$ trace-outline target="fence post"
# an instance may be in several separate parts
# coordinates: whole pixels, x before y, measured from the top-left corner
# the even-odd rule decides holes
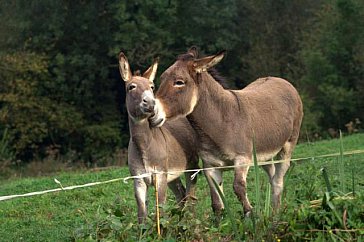
[[[158,191],[158,180],[155,168],[154,169],[154,183],[155,187],[156,207],[156,215],[157,231],[159,237],[161,235],[160,228],[160,217],[159,208]]]

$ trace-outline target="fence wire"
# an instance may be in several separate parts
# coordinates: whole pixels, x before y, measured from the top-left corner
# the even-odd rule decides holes
[[[235,165],[229,166],[213,167],[209,168],[193,169],[170,172],[153,171],[155,172],[141,174],[136,176],[130,176],[119,178],[112,179],[104,181],[87,183],[87,184],[67,186],[68,187],[63,187],[60,181],[54,179],[55,183],[59,185],[59,188],[44,190],[21,194],[15,194],[3,196],[0,196],[0,201],[10,200],[15,198],[35,196],[43,194],[76,189],[81,188],[90,187],[98,185],[111,183],[121,181],[125,183],[131,179],[139,179],[152,176],[154,174],[170,174],[190,172],[195,172],[191,178],[192,180],[200,172],[202,171],[220,169],[232,169],[236,167],[242,167],[255,166],[252,162],[251,164],[247,164],[236,166]],[[332,170],[336,173],[340,167],[339,157],[341,156],[340,152],[336,153],[322,155],[299,158],[295,158],[291,159],[291,162],[306,161],[314,161],[318,159],[325,158],[331,158],[336,157],[337,160],[335,168]],[[257,166],[262,166],[270,164],[282,163],[288,160],[271,160],[273,161],[259,162]],[[352,150],[354,151],[343,152],[342,156],[346,156],[360,154],[364,154],[364,150]]]

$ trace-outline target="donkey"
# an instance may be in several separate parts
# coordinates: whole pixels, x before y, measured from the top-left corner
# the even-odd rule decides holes
[[[154,86],[153,81],[157,72],[158,61],[156,60],[150,68],[141,76],[133,76],[126,56],[122,53],[119,54],[119,66],[121,77],[125,81],[126,93],[126,105],[128,114],[130,134],[130,138],[128,150],[128,164],[131,175],[135,176],[156,171],[156,172],[164,172],[156,175],[158,179],[158,199],[161,204],[165,203],[167,186],[172,190],[178,203],[185,201],[186,195],[193,197],[194,195],[197,178],[191,180],[191,173],[186,173],[187,192],[180,179],[181,171],[187,169],[194,169],[198,168],[198,155],[196,146],[197,136],[185,117],[170,122],[166,122],[164,126],[160,128],[151,128],[148,119],[154,112],[155,102],[153,91]],[[147,209],[146,205],[147,197],[147,190],[153,181],[152,177],[138,178],[134,180],[134,189],[138,210],[138,222],[143,223],[147,215]]]
[[[283,186],[283,178],[289,167],[292,152],[298,140],[301,123],[303,116],[303,106],[299,95],[295,88],[286,80],[275,77],[260,78],[241,90],[226,90],[213,77],[208,70],[219,62],[224,56],[224,52],[203,58],[197,59],[197,48],[191,48],[187,53],[179,56],[176,62],[161,75],[161,84],[156,94],[157,104],[155,114],[150,121],[153,126],[161,126],[167,120],[182,116],[186,116],[192,126],[198,134],[200,142],[199,153],[206,168],[230,165],[235,165],[233,188],[236,195],[243,206],[245,215],[250,214],[252,207],[247,197],[246,180],[249,166],[252,162],[253,148],[253,140],[255,140],[258,161],[268,161],[277,155],[287,162],[267,165],[263,167],[268,174],[272,188],[272,199],[274,211],[279,208]],[[212,208],[216,214],[220,214],[224,207],[221,199],[211,179],[212,177],[222,189],[223,179],[221,169],[210,169],[205,172],[211,191]]]

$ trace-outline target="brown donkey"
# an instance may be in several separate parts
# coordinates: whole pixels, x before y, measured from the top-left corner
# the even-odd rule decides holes
[[[162,205],[166,200],[166,195],[167,183],[175,195],[178,202],[184,201],[186,197],[186,191],[179,177],[181,173],[176,171],[198,168],[198,158],[196,144],[197,138],[196,134],[185,117],[167,123],[162,128],[150,128],[148,119],[154,111],[155,105],[155,99],[153,93],[154,86],[153,81],[156,74],[158,64],[157,60],[142,76],[133,76],[126,56],[122,53],[119,54],[119,67],[121,76],[125,82],[126,90],[126,105],[129,117],[130,140],[128,150],[128,164],[131,175],[135,176],[156,171],[159,172],[168,172],[168,174],[157,174],[158,180],[158,199]],[[152,183],[152,177],[134,179],[134,184],[135,196],[138,208],[138,222],[142,223],[147,215],[147,209],[146,205],[147,195],[147,189]],[[194,196],[194,191],[197,178],[190,180],[191,173],[186,173],[187,195]]]
[[[198,134],[200,142],[199,153],[204,162],[204,167],[217,167],[229,165],[236,165],[234,177],[234,191],[243,206],[245,214],[249,213],[252,209],[246,193],[246,181],[248,170],[244,165],[252,163],[253,147],[253,139],[255,139],[258,161],[270,160],[277,155],[281,159],[287,160],[287,162],[264,166],[272,186],[273,209],[277,209],[280,205],[281,194],[283,189],[283,178],[290,165],[290,158],[298,139],[303,113],[301,100],[295,88],[284,79],[273,77],[260,78],[241,90],[226,90],[209,74],[208,69],[218,63],[224,56],[223,52],[213,56],[197,59],[197,52],[195,48],[191,48],[187,53],[180,56],[175,63],[166,70],[161,76],[161,85],[156,94],[157,104],[155,114],[150,120],[153,126],[160,126],[167,120],[186,115],[191,124]],[[222,201],[211,180],[212,177],[222,188],[223,178],[221,169],[205,171],[210,187],[213,211],[219,214],[224,207]]]

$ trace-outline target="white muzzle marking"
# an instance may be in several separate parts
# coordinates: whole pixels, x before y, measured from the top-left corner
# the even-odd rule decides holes
[[[155,115],[150,118],[150,121],[153,127],[160,127],[163,125],[166,120],[166,116],[162,103],[157,99],[155,99],[156,103],[154,107],[154,111]]]
[[[143,99],[146,98],[154,99],[154,95],[152,91],[148,90],[147,90],[142,93],[142,97]]]

